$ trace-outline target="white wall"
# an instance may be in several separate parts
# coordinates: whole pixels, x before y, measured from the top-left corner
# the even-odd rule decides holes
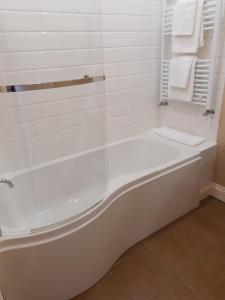
[[[0,85],[33,83],[72,79],[81,77],[87,74],[93,75],[106,73],[107,78],[106,82],[77,87],[64,88],[52,90],[27,92],[12,94],[0,94],[0,172],[3,173],[75,153],[84,149],[100,145],[106,141],[105,133],[107,129],[107,142],[137,134],[156,125],[157,120],[156,107],[159,89],[159,68],[161,9],[161,0],[102,0],[75,0],[41,0],[37,1],[25,0],[5,0],[0,2]]]
[[[158,103],[159,87],[160,55],[161,23],[161,1],[147,0],[149,1],[137,0],[112,0],[104,1],[102,3],[104,40],[104,50],[105,72],[108,79],[106,83],[107,121],[107,136],[109,141],[134,135],[156,126],[157,115],[155,110]]]

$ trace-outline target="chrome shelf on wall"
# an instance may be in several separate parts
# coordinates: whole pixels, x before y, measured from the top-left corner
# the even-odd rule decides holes
[[[59,88],[66,87],[81,85],[99,82],[105,80],[107,76],[103,75],[91,77],[87,75],[82,78],[78,79],[63,81],[50,82],[44,83],[32,84],[16,85],[0,86],[0,93],[11,93],[27,91],[31,91],[49,89]]]

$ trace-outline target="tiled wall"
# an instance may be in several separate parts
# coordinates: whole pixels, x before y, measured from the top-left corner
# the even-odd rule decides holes
[[[63,80],[79,78],[87,74],[94,75],[106,74],[106,82],[83,86],[13,94],[0,94],[0,172],[3,173],[52,160],[109,142],[134,135],[156,126],[165,125],[208,137],[215,140],[216,136],[224,81],[224,49],[218,53],[218,85],[215,91],[215,100],[217,104],[217,113],[214,119],[201,117],[205,109],[192,104],[172,103],[166,108],[158,108],[161,24],[161,0],[57,0],[53,1],[47,0],[32,1],[28,0],[2,0],[0,4],[0,85],[17,84]],[[224,41],[222,36],[220,50]]]
[[[94,75],[106,74],[107,78],[106,83],[97,83],[84,86],[32,92],[0,95],[0,172],[4,173],[51,160],[111,141],[137,134],[156,125],[157,119],[156,108],[159,90],[159,66],[161,18],[161,0],[102,0],[75,0],[55,1],[45,0],[34,1],[26,0],[2,0],[0,6],[0,85],[19,84],[63,80],[78,78],[87,74]]]
[[[106,83],[106,100],[108,109],[107,112],[107,129],[109,141],[133,135],[155,126],[157,117],[156,111],[156,107],[158,103],[159,87],[160,48],[161,30],[161,1],[150,0],[146,1],[138,0],[135,1],[119,0],[102,1],[103,21],[103,32],[105,72],[108,79]]]
[[[225,78],[225,16],[223,16],[222,20],[220,36],[220,40],[217,49],[218,50],[217,57],[217,69],[216,82],[214,91],[213,106],[215,109],[216,115],[212,118],[209,116],[204,118],[203,114],[205,111],[205,107],[199,106],[195,104],[189,103],[170,102],[169,106],[166,108],[160,108],[160,126],[168,126],[172,127],[205,137],[213,141],[217,140],[218,127],[219,121],[224,88]]]

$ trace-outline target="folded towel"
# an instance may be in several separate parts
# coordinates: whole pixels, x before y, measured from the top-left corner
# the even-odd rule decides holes
[[[174,34],[172,34],[172,52],[175,53],[196,53],[199,47],[201,47],[204,45],[203,34],[203,8],[204,0],[197,0],[195,19],[193,34],[191,35],[180,35],[178,36]],[[186,0],[178,0],[178,2],[181,1],[188,1]],[[175,28],[178,28],[178,21]],[[181,26],[184,27],[184,25]]]
[[[187,88],[189,85],[191,72],[195,57],[191,56],[179,56],[172,58],[172,59],[170,63],[170,76],[169,85],[170,87]]]
[[[197,58],[194,56],[190,56],[189,62],[187,58],[188,57],[177,57],[172,59],[170,69],[169,76],[170,80],[169,81],[168,94],[168,98],[171,99],[181,100],[184,101],[191,102],[192,100],[194,88],[195,73],[195,69]],[[179,76],[180,74],[180,79],[178,78]]]
[[[197,136],[184,132],[166,127],[161,127],[163,128],[156,128],[152,131],[156,134],[162,137],[178,142],[188,146],[194,147],[199,145],[206,141],[206,139],[201,137]]]
[[[174,8],[173,17],[172,29],[174,37],[175,36],[189,36],[193,35],[195,23],[196,15],[197,4],[198,0],[180,0],[175,4]]]

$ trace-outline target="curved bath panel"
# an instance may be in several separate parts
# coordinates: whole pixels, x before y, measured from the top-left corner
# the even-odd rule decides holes
[[[66,222],[54,227],[32,233],[28,235],[11,237],[3,237],[0,241],[0,283],[3,293],[8,300],[52,300],[68,300],[81,293],[93,285],[104,276],[114,263],[128,248],[179,217],[198,206],[198,176],[200,165],[200,156],[198,152],[181,148],[179,158],[159,166],[142,172],[135,172],[131,175],[119,179],[114,175],[104,200],[96,206],[77,219]]]

